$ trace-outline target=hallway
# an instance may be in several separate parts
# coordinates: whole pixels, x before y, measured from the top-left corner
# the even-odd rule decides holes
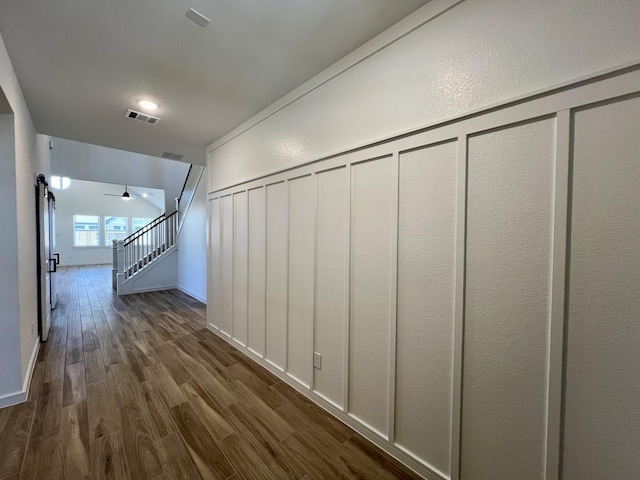
[[[110,267],[71,267],[60,269],[60,302],[52,321],[50,340],[41,347],[27,402],[0,410],[0,479],[200,479],[285,479],[382,479],[419,478],[331,416],[205,329],[205,305],[176,290],[118,297],[111,290]]]

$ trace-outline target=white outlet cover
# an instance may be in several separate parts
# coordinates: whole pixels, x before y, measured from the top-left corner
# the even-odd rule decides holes
[[[314,352],[314,361],[313,359],[314,368],[321,370],[322,366],[322,356],[320,353],[316,352]]]

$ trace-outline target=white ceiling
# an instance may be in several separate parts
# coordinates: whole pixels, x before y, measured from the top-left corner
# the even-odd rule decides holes
[[[206,146],[427,2],[429,0],[190,0],[5,0],[0,2],[0,30],[39,133],[155,156],[164,150],[184,154],[186,162],[204,164]],[[142,98],[154,100],[161,106],[157,113],[163,120],[153,126],[124,118],[124,112]],[[184,17],[191,6],[213,20],[207,28],[201,28]]]

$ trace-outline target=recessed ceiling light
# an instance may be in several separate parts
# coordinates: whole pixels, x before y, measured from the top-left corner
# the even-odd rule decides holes
[[[151,111],[158,109],[158,105],[156,103],[146,100],[141,100],[137,103],[146,110],[153,110]]]
[[[149,195],[145,192],[146,193],[142,193],[142,197],[145,198],[149,197],[147,196]]]

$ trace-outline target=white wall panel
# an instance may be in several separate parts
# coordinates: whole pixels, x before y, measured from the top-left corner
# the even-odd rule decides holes
[[[248,293],[249,297],[248,310],[248,347],[259,355],[264,356],[265,350],[266,306],[265,288],[266,272],[266,207],[265,188],[256,188],[249,191],[248,205],[249,209],[249,228],[248,232],[249,244],[249,253],[248,262],[249,274]]]
[[[548,335],[550,307],[550,278],[554,137],[554,119],[537,122],[483,134],[469,139],[468,160],[467,263],[462,424],[461,477],[466,480],[481,478],[542,478],[544,474],[544,458]]]
[[[287,353],[286,331],[287,315],[288,253],[289,189],[287,182],[283,182],[267,186],[267,256],[266,311],[266,357],[271,363],[284,370]]]
[[[343,406],[345,369],[344,354],[346,311],[346,298],[345,291],[348,271],[347,258],[347,239],[349,224],[349,192],[347,184],[347,168],[342,168],[317,174],[317,256],[316,291],[315,350],[322,355],[322,370],[315,370],[315,389],[319,393],[341,407]]]
[[[572,219],[571,228],[569,306],[567,327],[566,394],[563,480],[590,478],[640,479],[640,458],[637,453],[640,442],[640,159],[640,98],[624,101],[577,112],[574,119],[574,145]]]
[[[209,291],[207,310],[209,314],[210,322],[214,326],[220,329],[222,313],[222,290],[221,267],[221,233],[220,210],[220,198],[215,198],[209,202],[210,226],[210,269],[209,276],[211,283]]]
[[[311,175],[289,181],[290,193],[289,291],[288,350],[287,372],[308,387],[311,383],[311,336],[313,317],[315,216],[315,200],[314,179]]]
[[[391,286],[392,232],[393,184],[392,158],[388,157],[359,164],[352,167],[351,252],[351,292],[349,412],[383,435],[388,434],[389,368],[389,342],[391,295]]]
[[[234,230],[233,241],[233,256],[234,260],[233,271],[233,338],[245,346],[247,342],[248,318],[247,308],[248,292],[248,283],[247,279],[248,271],[248,201],[247,192],[241,192],[233,195],[234,220],[233,225]]]
[[[398,253],[398,307],[396,389],[396,443],[445,474],[449,472],[450,455],[452,374],[452,354],[454,314],[457,142],[443,144],[400,154],[399,224]]]
[[[221,219],[222,245],[221,268],[222,294],[222,312],[220,328],[224,333],[231,336],[233,327],[233,198],[230,194],[221,198]]]

